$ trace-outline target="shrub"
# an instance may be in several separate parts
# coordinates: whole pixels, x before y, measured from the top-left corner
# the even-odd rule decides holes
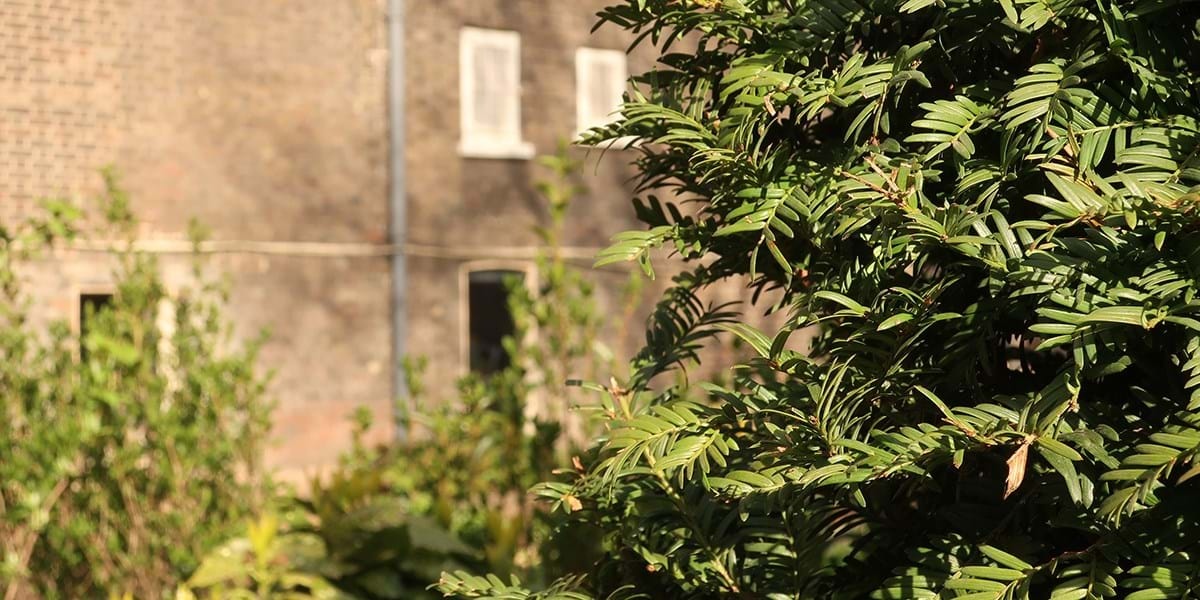
[[[264,381],[254,368],[255,346],[230,351],[228,326],[220,314],[221,290],[196,273],[200,286],[173,300],[172,332],[160,328],[160,310],[168,300],[152,258],[129,250],[117,254],[116,292],[110,305],[87,315],[87,331],[82,335],[60,322],[47,329],[27,319],[29,299],[22,294],[18,271],[48,243],[74,235],[78,212],[64,204],[54,204],[44,219],[0,230],[0,275],[5,295],[0,305],[0,401],[0,546],[4,555],[0,579],[6,597],[87,598],[127,592],[139,598],[154,598],[170,592],[180,576],[196,568],[200,556],[228,536],[264,496],[259,459],[269,410],[262,397]],[[122,237],[133,230],[124,195],[110,175],[105,211],[111,219],[103,233]]]
[[[262,522],[249,524],[247,531],[208,554],[180,593],[215,599],[235,591],[274,599],[289,593],[322,597],[330,591],[361,600],[412,600],[441,597],[427,588],[446,570],[486,569],[539,579],[543,566],[537,556],[548,525],[523,492],[541,478],[548,477],[558,427],[548,426],[526,430],[516,373],[514,366],[485,380],[470,376],[461,380],[457,398],[425,398],[421,374],[423,361],[407,361],[409,398],[399,422],[409,437],[383,447],[368,447],[361,441],[372,422],[368,410],[355,413],[355,444],[329,476],[314,479],[307,494],[277,497],[261,521],[272,523],[270,541],[255,541],[263,532]],[[285,581],[306,581],[292,590],[280,587]],[[267,556],[265,571],[256,567]]]
[[[195,589],[206,589],[211,591],[208,597],[261,598],[287,598],[291,600],[334,600],[348,598],[325,579],[304,568],[307,564],[305,550],[320,552],[318,542],[301,533],[281,533],[279,518],[272,513],[267,513],[255,521],[248,523],[246,536],[233,539],[212,551],[188,580],[188,586],[181,586],[174,596],[175,600],[193,600],[197,599]],[[315,559],[323,562],[328,558],[318,553]],[[235,589],[234,593],[224,596],[227,589]]]
[[[638,136],[643,231],[621,234],[600,262],[638,260],[650,272],[649,251],[664,246],[692,268],[665,300],[627,383],[605,387],[612,419],[582,471],[537,488],[553,505],[605,530],[606,555],[587,575],[536,595],[514,584],[460,574],[444,576],[441,590],[461,597],[646,598],[1189,598],[1200,592],[1200,319],[1200,86],[1200,12],[1193,3],[1144,0],[627,0],[602,11],[601,19],[662,47],[659,68],[637,79],[620,123],[592,134],[595,142]],[[654,391],[649,381],[719,328],[745,339],[759,357],[736,368],[735,383],[688,396],[676,388]],[[754,292],[777,291],[790,318],[780,331],[758,331],[696,300],[694,290],[730,275],[749,275]],[[810,356],[792,350],[788,337],[806,327],[817,336]]]
[[[473,374],[460,378],[450,396],[426,390],[423,358],[405,358],[407,394],[398,407],[397,427],[403,439],[378,448],[367,447],[361,440],[372,424],[369,410],[352,415],[358,436],[330,478],[314,481],[309,495],[277,498],[277,526],[268,543],[262,541],[262,523],[208,555],[182,593],[213,599],[232,592],[275,597],[298,593],[323,598],[333,590],[347,597],[375,600],[412,600],[442,596],[429,588],[445,570],[484,569],[541,583],[590,563],[597,547],[594,528],[567,522],[534,503],[526,492],[532,485],[553,475],[554,466],[568,458],[573,440],[585,436],[586,420],[568,411],[581,399],[578,389],[565,386],[568,373],[596,373],[607,366],[611,352],[598,342],[600,320],[590,281],[561,255],[561,233],[569,206],[579,189],[571,183],[578,166],[563,150],[540,160],[551,176],[538,185],[548,204],[549,220],[537,231],[543,245],[537,259],[537,287],[515,279],[506,282],[515,333],[503,342],[510,358],[506,368],[486,376]],[[285,590],[281,582],[302,580],[308,583]],[[255,567],[267,555],[270,568]]]
[[[477,552],[428,518],[412,514],[402,496],[381,485],[379,473],[363,469],[339,471],[331,481],[304,498],[280,498],[278,504],[247,525],[245,535],[233,538],[209,553],[176,593],[176,599],[243,597],[262,598],[332,598],[370,600],[431,599],[437,596],[427,588],[443,569],[479,567]]]

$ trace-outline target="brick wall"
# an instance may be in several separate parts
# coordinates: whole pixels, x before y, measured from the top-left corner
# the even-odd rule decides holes
[[[0,0],[0,222],[28,215],[40,197],[59,196],[82,201],[99,190],[98,168],[111,164],[120,172],[144,222],[143,238],[181,240],[191,217],[209,225],[216,239],[366,245],[388,242],[388,149],[386,0]],[[468,160],[459,156],[458,31],[464,26],[513,30],[522,34],[522,136],[547,154],[575,129],[574,51],[581,46],[624,50],[630,39],[611,26],[589,34],[602,0],[408,0],[406,37],[406,91],[408,242],[422,249],[409,254],[407,347],[430,358],[429,384],[445,392],[463,370],[464,298],[460,275],[472,264],[524,268],[546,214],[533,185],[544,174],[533,160]],[[229,313],[244,337],[269,328],[272,340],[262,349],[263,366],[276,371],[270,391],[278,403],[272,463],[294,476],[329,462],[348,443],[348,414],[357,406],[368,406],[386,423],[392,403],[390,272],[387,258],[295,256],[236,252],[213,257],[208,267],[232,277]],[[603,247],[612,233],[637,226],[629,202],[630,153],[615,152],[587,158],[586,194],[572,206],[565,244],[585,248]],[[40,318],[69,318],[79,291],[110,284],[110,263],[95,254],[64,252],[39,265],[31,276]],[[669,274],[647,288],[647,303],[630,323],[612,317],[607,340],[626,330],[626,354],[640,342],[641,319]],[[603,314],[616,315],[625,269],[597,271]],[[168,255],[161,259],[169,286],[189,284],[188,257]],[[653,49],[630,57],[631,74],[650,68]],[[495,247],[524,250],[525,259],[496,261]]]
[[[489,261],[493,247],[535,247],[537,240],[533,227],[547,223],[547,213],[534,185],[548,173],[531,160],[463,158],[459,153],[459,32],[464,26],[515,31],[521,35],[522,138],[534,145],[538,154],[554,153],[560,140],[573,136],[575,128],[575,52],[580,46],[625,50],[632,38],[616,28],[606,27],[591,35],[596,12],[608,4],[606,0],[550,2],[543,0],[444,0],[437,2],[409,2],[407,13],[407,151],[408,237],[411,243],[452,250],[453,257],[409,255],[409,349],[430,358],[429,380],[443,387],[463,372],[465,290],[461,289],[462,271],[478,266],[521,268],[528,260]],[[631,152],[613,151],[600,160],[598,151],[586,156],[586,176],[581,179],[590,191],[574,203],[568,216],[565,245],[592,248],[604,247],[613,233],[636,226],[630,201]],[[602,283],[598,298],[607,314],[617,314],[618,290],[628,277],[622,268],[595,274]],[[630,74],[649,68],[652,54],[642,51],[630,58]]]
[[[39,198],[56,195],[83,201],[99,189],[98,168],[115,165],[134,199],[146,239],[181,239],[193,216],[210,226],[216,239],[356,243],[384,243],[387,239],[388,118],[386,110],[386,26],[383,0],[293,1],[283,0],[0,0],[0,221],[28,215]],[[229,273],[234,283],[229,313],[244,336],[268,327],[273,339],[263,350],[263,364],[276,372],[270,392],[279,403],[273,463],[294,472],[329,461],[348,441],[344,416],[357,405],[368,405],[385,417],[391,405],[390,281],[387,258],[319,258],[245,254],[215,257],[209,268]],[[79,288],[105,285],[109,269],[93,256],[67,253],[42,266],[34,286],[44,318],[65,318]],[[164,270],[186,280],[185,258],[164,257]]]

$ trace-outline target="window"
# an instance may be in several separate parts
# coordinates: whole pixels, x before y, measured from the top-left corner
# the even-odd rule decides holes
[[[515,326],[508,302],[508,287],[510,281],[520,282],[524,280],[524,272],[504,270],[486,270],[468,272],[468,341],[469,367],[472,372],[483,374],[495,373],[509,366],[511,359],[502,341],[515,333]]]
[[[78,315],[79,333],[79,349],[80,357],[83,361],[87,361],[87,337],[90,332],[97,314],[113,305],[113,295],[109,293],[90,293],[86,292],[80,294],[78,303],[79,311]]]
[[[461,128],[460,152],[463,156],[479,158],[531,158],[534,153],[533,146],[521,139],[520,72],[520,36],[516,32],[470,28],[461,30],[460,47]]]
[[[627,78],[626,56],[622,51],[587,48],[579,48],[576,53],[576,108],[578,133],[582,134],[593,127],[608,125],[617,119],[617,112],[622,104]]]
[[[94,319],[96,314],[107,308],[111,307],[113,302],[113,295],[109,293],[81,293],[79,297],[79,330],[81,339],[86,337],[90,329],[90,322]]]

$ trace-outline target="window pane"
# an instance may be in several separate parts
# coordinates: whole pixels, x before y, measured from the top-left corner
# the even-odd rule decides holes
[[[591,65],[592,71],[590,91],[589,89],[590,110],[593,120],[597,125],[605,123],[609,120],[611,113],[617,109],[620,103],[620,89],[612,83],[618,79],[614,66],[609,61],[601,60],[594,60]]]
[[[523,278],[519,271],[474,271],[468,275],[469,286],[468,297],[469,357],[471,371],[482,374],[495,373],[509,366],[511,359],[503,345],[503,340],[515,333],[515,327],[508,303],[507,285],[509,281],[518,282]]]
[[[508,76],[507,49],[501,46],[483,43],[476,46],[473,53],[475,91],[473,100],[476,125],[483,134],[498,136],[503,135],[507,129],[508,104],[512,93],[512,86]]]
[[[580,48],[576,53],[577,115],[577,126],[580,132],[613,122],[617,117],[616,113],[621,107],[626,84],[627,68],[625,54],[618,50],[607,50],[588,48]]]

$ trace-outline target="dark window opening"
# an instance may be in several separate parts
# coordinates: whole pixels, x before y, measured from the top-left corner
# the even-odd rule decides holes
[[[81,337],[85,337],[89,332],[89,328],[90,322],[96,314],[103,310],[112,306],[113,300],[113,295],[104,293],[88,293],[86,294],[81,294],[79,304],[80,312],[79,316],[80,330]]]
[[[503,344],[504,338],[514,335],[515,327],[508,301],[508,281],[520,281],[523,277],[522,272],[495,270],[471,272],[468,277],[469,366],[472,372],[490,375],[510,366],[511,358]]]
[[[112,306],[113,302],[113,295],[105,293],[84,293],[79,296],[79,326],[80,354],[82,359],[86,361],[87,357],[87,347],[86,340],[95,318],[98,313]]]

